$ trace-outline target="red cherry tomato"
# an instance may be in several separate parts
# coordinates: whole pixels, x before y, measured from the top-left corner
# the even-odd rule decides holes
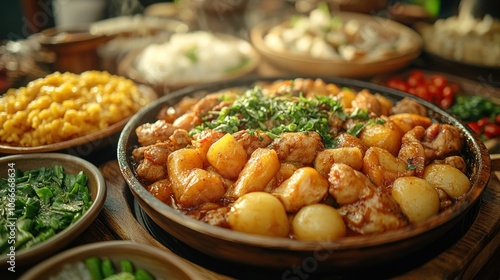
[[[444,76],[440,75],[432,75],[429,79],[430,83],[441,89],[448,85],[447,80]]]
[[[452,92],[456,93],[456,92],[460,91],[460,85],[459,85],[456,83],[448,83],[448,86],[451,88]]]
[[[432,97],[435,104],[439,104],[439,101],[443,98],[442,93],[442,91],[436,86],[432,84],[430,84],[426,86],[427,90]]]
[[[410,76],[409,76],[406,81],[409,87],[416,87],[421,84],[422,84],[422,79],[421,81],[418,77]]]
[[[456,91],[450,86],[445,86],[442,90],[442,98],[446,99],[453,99],[453,101],[455,97],[455,93]]]
[[[425,76],[423,71],[421,70],[416,69],[411,71],[409,77],[411,77],[415,79],[420,83],[426,82],[425,81]]]
[[[410,73],[405,80],[397,76],[390,78],[386,83],[387,86],[406,92],[424,99],[437,105],[444,109],[447,109],[452,106],[455,100],[455,94],[460,90],[460,86],[455,83],[450,83],[444,75],[438,74],[434,74],[426,77],[423,71],[418,69],[414,69]]]
[[[496,124],[499,124],[500,126],[500,114],[498,114],[495,119]]]
[[[485,125],[483,129],[483,135],[489,139],[493,138],[498,137],[500,136],[500,125],[494,124],[495,123],[490,123],[486,125]]]
[[[472,130],[478,134],[482,133],[481,132],[481,127],[476,123],[478,122],[467,122],[467,124]]]
[[[484,117],[480,118],[477,122],[478,126],[481,128],[483,128],[488,124],[492,123],[492,120],[490,118],[486,117]]]
[[[386,83],[387,86],[398,90],[406,92],[408,91],[408,87],[405,81],[400,78],[396,77],[392,77],[394,78],[390,78]]]
[[[425,86],[422,86],[420,85],[415,87],[415,95],[427,101],[431,102],[433,101],[433,97],[427,90]]]
[[[440,108],[445,109],[447,109],[452,106],[452,105],[454,101],[453,99],[441,99],[437,104]]]

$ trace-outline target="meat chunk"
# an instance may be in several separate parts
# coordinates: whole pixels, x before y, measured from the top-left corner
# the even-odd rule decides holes
[[[258,148],[264,148],[271,144],[273,140],[269,135],[261,131],[256,131],[253,133],[249,133],[248,130],[242,130],[233,134],[234,138],[243,146],[246,152],[249,156]]]
[[[283,133],[271,143],[270,147],[276,151],[281,162],[293,162],[302,163],[305,165],[312,165],[318,152],[324,149],[321,137],[317,132],[298,132],[296,133]]]
[[[138,142],[143,146],[146,146],[154,144],[157,142],[166,141],[173,133],[177,128],[173,124],[169,123],[164,120],[159,120],[153,123],[146,123],[136,128],[136,133],[138,138]]]
[[[426,157],[427,161],[431,161],[434,159],[441,159],[448,156],[454,155],[459,153],[462,148],[464,141],[463,136],[459,128],[448,124],[444,124],[434,123],[430,127],[426,129],[422,144],[426,150]]]
[[[359,172],[344,164],[334,164],[330,173],[329,182],[329,192],[340,206],[339,211],[347,225],[352,231],[363,234],[379,233],[402,227],[408,224],[408,220],[390,194],[385,191],[384,188],[376,187],[363,173]]]
[[[423,116],[427,116],[427,110],[423,105],[416,101],[412,99],[408,98],[404,98],[396,104],[391,110],[392,114],[401,114],[405,113],[416,114]]]
[[[340,208],[339,211],[344,217],[347,226],[355,232],[362,234],[367,234],[380,233],[406,226],[409,222],[406,216],[401,211],[397,202],[393,199],[391,195],[379,188],[377,188],[372,196],[352,204],[347,205]]]

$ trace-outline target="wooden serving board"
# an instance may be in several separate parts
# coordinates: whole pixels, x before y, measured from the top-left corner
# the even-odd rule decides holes
[[[477,215],[472,217],[469,230],[464,229],[464,234],[458,240],[442,251],[437,253],[430,259],[425,259],[420,265],[389,278],[396,279],[469,279],[483,279],[493,277],[498,278],[498,249],[500,245],[500,180],[492,174],[490,182],[483,195],[480,203],[477,207]],[[134,208],[134,199],[120,172],[116,159],[103,164],[100,168],[105,178],[107,185],[107,198],[103,209],[98,218],[81,236],[72,246],[107,240],[120,239],[133,241],[158,247],[168,251],[173,251],[153,237],[149,231],[138,221]],[[234,278],[206,268],[202,264],[183,259],[205,275],[209,279],[232,279]],[[370,275],[371,280],[381,278],[377,275]],[[335,276],[330,279],[345,279]],[[251,275],[255,275],[256,271],[252,271]],[[500,170],[493,166],[493,170]]]

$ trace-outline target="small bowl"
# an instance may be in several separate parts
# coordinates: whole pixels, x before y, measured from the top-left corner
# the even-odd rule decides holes
[[[116,142],[121,131],[131,117],[130,116],[102,130],[91,133],[87,135],[56,143],[38,146],[26,147],[22,147],[3,144],[0,144],[0,155],[17,154],[25,154],[51,152],[61,152],[76,156],[84,157],[95,151],[116,143]],[[154,100],[158,97],[155,91],[151,87],[143,85],[138,85],[138,88],[146,99],[148,103]]]
[[[68,227],[47,240],[32,247],[15,251],[15,263],[23,267],[34,263],[54,254],[76,238],[92,223],[99,213],[104,204],[106,196],[106,187],[104,178],[98,168],[89,162],[80,158],[66,154],[54,153],[44,153],[40,154],[20,155],[13,155],[0,158],[0,173],[4,178],[8,173],[9,164],[14,164],[16,168],[26,171],[36,169],[43,167],[49,167],[57,165],[62,165],[67,173],[76,174],[82,170],[88,177],[88,186],[90,195],[93,203],[80,219]],[[0,267],[3,268],[9,266],[10,257],[6,254],[1,256],[0,261]]]
[[[99,47],[114,37],[102,34],[91,34],[88,27],[81,27],[67,28],[53,27],[33,35],[34,39],[38,41],[42,47],[55,53],[56,57],[54,64],[54,70],[64,72],[80,73],[89,70],[100,70],[100,63],[97,51]]]
[[[418,33],[408,27],[389,19],[357,13],[342,12],[334,14],[343,20],[354,19],[360,22],[360,24],[368,29],[373,26],[378,26],[382,25],[384,29],[390,30],[402,34],[406,34],[413,45],[403,52],[385,58],[370,60],[364,60],[362,59],[351,61],[344,60],[340,58],[336,59],[325,59],[317,58],[304,54],[299,54],[288,51],[277,51],[268,46],[264,39],[270,30],[276,26],[283,25],[287,22],[273,20],[265,21],[257,25],[251,29],[250,34],[251,42],[264,59],[279,69],[285,70],[289,73],[305,75],[330,76],[334,76],[350,78],[364,78],[393,71],[404,67],[408,65],[420,54],[423,43]]]
[[[143,244],[136,243],[129,241],[108,241],[94,243],[73,248],[58,254],[32,268],[21,276],[19,280],[37,280],[50,279],[59,273],[65,264],[70,264],[79,262],[83,262],[87,258],[92,257],[109,258],[117,268],[121,260],[127,260],[131,261],[135,269],[142,268],[150,273],[157,279],[178,279],[182,280],[195,279],[206,279],[203,275],[197,272],[196,268],[192,266],[174,254],[155,247]]]
[[[375,267],[380,264],[388,264],[396,260],[414,253],[442,237],[455,225],[460,222],[473,206],[477,204],[490,178],[490,158],[488,152],[479,137],[458,120],[436,106],[424,101],[421,103],[427,108],[429,115],[433,120],[454,125],[463,133],[465,142],[463,152],[469,171],[468,175],[472,183],[472,187],[459,203],[425,221],[398,229],[375,235],[355,236],[328,242],[305,241],[254,235],[210,225],[190,217],[169,206],[155,197],[148,191],[137,177],[131,153],[139,143],[134,130],[141,124],[155,121],[158,112],[167,104],[173,105],[186,96],[196,96],[202,93],[208,93],[234,87],[248,88],[260,81],[289,80],[298,77],[249,78],[183,89],[161,98],[150,104],[135,115],[123,130],[118,143],[118,162],[122,173],[133,195],[140,206],[148,216],[166,232],[189,246],[212,257],[242,264],[278,269],[288,269],[299,266],[314,264],[317,271],[328,271],[333,273],[337,270]],[[349,87],[357,90],[366,89],[380,94],[394,101],[406,98],[415,99],[411,95],[371,83],[344,78],[308,76],[303,78],[322,78],[325,83],[333,83],[341,87]]]

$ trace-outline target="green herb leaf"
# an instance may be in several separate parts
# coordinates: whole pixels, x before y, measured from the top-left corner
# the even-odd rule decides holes
[[[301,95],[295,97],[291,93],[280,96],[271,96],[264,94],[259,87],[255,87],[247,90],[240,96],[231,105],[211,114],[214,118],[204,120],[204,122],[191,131],[191,134],[195,134],[207,129],[210,129],[232,133],[245,129],[251,131],[259,130],[268,133],[272,138],[282,133],[289,132],[298,132],[315,131],[321,135],[325,147],[332,147],[333,143],[333,137],[330,133],[329,119],[331,114],[343,119],[347,118],[340,103],[329,97],[319,96],[314,99],[308,99]]]

